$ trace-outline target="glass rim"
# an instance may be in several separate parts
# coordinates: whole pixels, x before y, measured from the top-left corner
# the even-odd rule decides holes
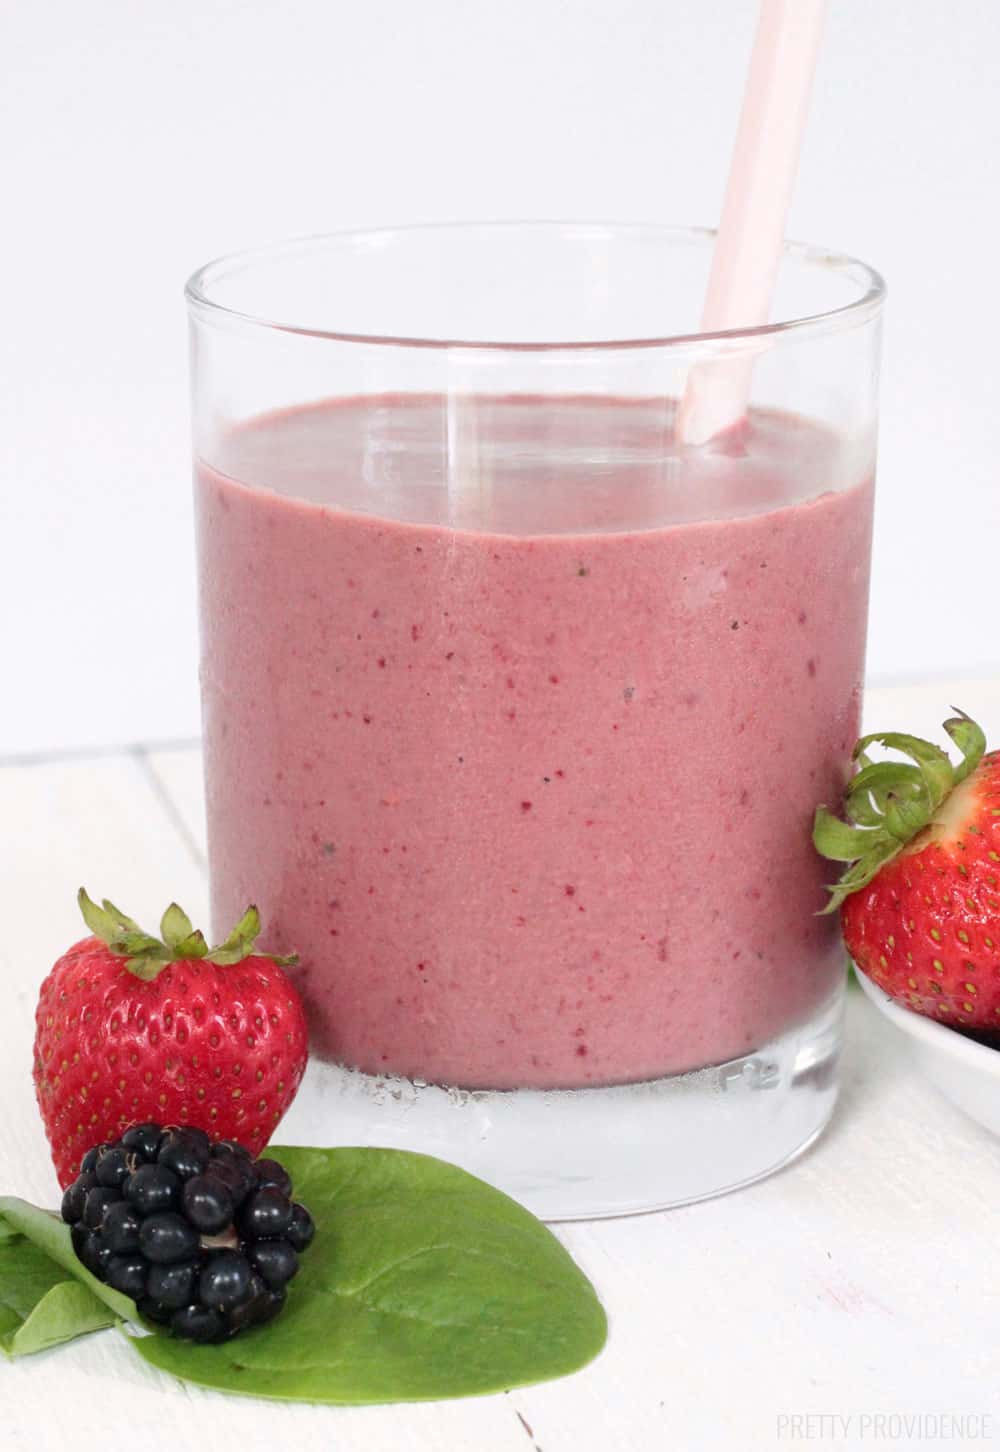
[[[436,232],[452,237],[479,232],[525,232],[642,238],[664,242],[714,243],[718,232],[713,228],[650,223],[555,220],[466,221],[348,229],[312,234],[222,255],[201,266],[188,278],[184,292],[189,311],[195,317],[243,327],[341,343],[397,348],[547,353],[612,351],[675,348],[710,343],[739,343],[799,333],[816,336],[863,324],[878,314],[887,294],[886,282],[877,270],[853,256],[816,245],[790,240],[783,243],[781,256],[852,278],[859,288],[859,295],[847,303],[828,309],[753,326],[719,330],[611,339],[530,341],[425,337],[307,327],[224,304],[210,294],[217,283],[258,266],[302,254],[359,244],[382,245],[386,240]]]

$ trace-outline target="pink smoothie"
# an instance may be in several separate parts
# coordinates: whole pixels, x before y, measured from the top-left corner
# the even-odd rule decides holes
[[[334,401],[263,417],[231,433],[197,474],[209,830],[216,932],[253,900],[261,906],[272,948],[297,949],[316,1053],[354,1067],[469,1087],[570,1086],[647,1079],[737,1057],[810,1015],[844,972],[835,924],[817,916],[827,871],[809,845],[813,805],[836,796],[857,730],[866,620],[872,492],[865,466],[851,466],[837,437],[785,415],[753,417],[741,446],[682,455],[671,447],[669,406],[644,400],[468,398],[450,420],[440,397],[385,397]]]

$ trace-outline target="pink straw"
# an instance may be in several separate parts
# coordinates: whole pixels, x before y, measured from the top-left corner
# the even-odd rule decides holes
[[[703,333],[758,326],[768,321],[824,18],[825,0],[762,0],[760,13],[702,319]],[[687,444],[701,444],[741,421],[746,412],[753,358],[744,355],[697,365],[691,370],[678,418],[678,437]]]

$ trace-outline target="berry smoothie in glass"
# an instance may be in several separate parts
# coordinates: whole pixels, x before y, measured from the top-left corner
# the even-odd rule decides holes
[[[831,1110],[844,963],[835,923],[822,917],[824,870],[809,841],[814,804],[838,797],[859,725],[871,534],[878,279],[858,264],[801,249],[788,257],[790,322],[756,331],[755,393],[741,426],[702,446],[677,437],[678,377],[720,343],[688,334],[683,302],[706,259],[702,238],[665,229],[455,228],[316,242],[210,268],[191,284],[196,344],[196,504],[200,562],[205,762],[214,916],[225,922],[249,900],[259,903],[272,949],[297,952],[319,1082],[313,1112],[330,1138],[404,1144],[453,1157],[553,1214],[611,1212],[698,1197],[766,1171],[808,1141]],[[637,331],[657,276],[656,334]],[[534,301],[517,299],[511,279],[535,271]]]

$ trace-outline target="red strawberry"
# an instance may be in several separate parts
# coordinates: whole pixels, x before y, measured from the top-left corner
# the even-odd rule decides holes
[[[99,908],[81,887],[78,901],[92,936],[80,941],[58,960],[41,987],[36,1015],[34,1074],[36,1093],[60,1183],[64,1188],[76,1175],[82,1154],[95,1142],[116,1140],[128,1126],[141,1121],[195,1125],[214,1137],[236,1139],[257,1155],[296,1095],[307,1060],[307,1029],[301,999],[280,965],[290,962],[253,952],[261,921],[256,908],[251,906],[226,940],[212,951],[176,903],[162,915],[161,941],[148,935],[107,900]]]
[[[815,815],[814,842],[821,855],[852,864],[832,891],[828,912],[840,906],[844,942],[858,966],[898,1003],[1000,1047],[1000,751],[985,755],[985,737],[976,723],[962,713],[944,723],[944,729],[963,754],[958,767],[934,744],[900,733],[876,733],[860,740],[853,753],[861,768],[845,790],[843,822],[821,807]],[[909,757],[911,761],[871,761],[866,749],[875,742]]]

